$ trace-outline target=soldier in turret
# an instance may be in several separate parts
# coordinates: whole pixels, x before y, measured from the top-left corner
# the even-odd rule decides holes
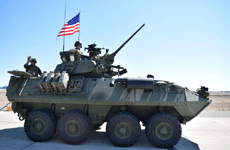
[[[104,58],[108,53],[108,49],[106,49],[106,53],[102,56],[94,56],[93,60],[99,60]]]
[[[74,45],[75,47],[75,49],[71,49],[68,51],[79,54],[80,56],[82,53],[80,49],[81,47],[82,49],[82,43],[80,41],[76,41]]]
[[[41,71],[40,68],[35,65],[37,63],[36,58],[31,58],[31,56],[28,56],[27,61],[24,65],[24,68],[27,70],[25,71],[31,74],[36,77],[39,75],[37,74],[41,75]],[[30,66],[29,64],[30,61]]]

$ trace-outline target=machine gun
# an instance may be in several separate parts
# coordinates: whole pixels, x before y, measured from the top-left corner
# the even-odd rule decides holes
[[[96,48],[97,45],[95,43],[87,46],[89,47],[84,49],[89,51],[88,52],[90,57],[90,59],[94,59],[95,57],[96,56],[100,54],[101,54],[101,50],[106,48]],[[105,50],[108,51],[108,49]]]

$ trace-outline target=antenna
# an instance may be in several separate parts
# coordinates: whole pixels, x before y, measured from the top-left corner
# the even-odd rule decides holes
[[[79,43],[80,41],[80,15],[81,11],[79,11],[79,29],[78,33],[79,31],[78,38]]]
[[[63,53],[65,49],[65,34],[63,37]],[[66,12],[66,5],[65,3],[65,7],[64,18],[64,23],[65,25]],[[64,35],[65,33],[65,28],[64,30]]]

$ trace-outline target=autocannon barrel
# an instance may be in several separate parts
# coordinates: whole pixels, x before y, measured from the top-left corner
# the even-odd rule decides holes
[[[114,53],[111,54],[115,56],[124,46],[125,45],[130,41],[128,40],[131,40],[136,33],[140,31],[139,30],[145,26],[145,24],[144,24],[131,36],[130,37],[130,38],[125,41]]]

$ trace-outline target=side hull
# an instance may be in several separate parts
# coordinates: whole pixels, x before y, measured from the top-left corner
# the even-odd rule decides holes
[[[118,83],[113,87],[108,86],[112,80],[111,78],[90,78],[78,77],[70,79],[70,81],[68,88],[65,92],[42,92],[38,86],[39,78],[20,78],[12,76],[7,91],[8,100],[13,102],[13,110],[20,113],[24,119],[26,118],[26,114],[31,110],[46,108],[52,109],[58,118],[64,113],[73,110],[81,110],[89,116],[92,122],[101,123],[105,121],[112,113],[119,111],[129,111],[141,117],[140,119],[149,117],[150,115],[160,111],[165,111],[177,117],[181,123],[185,123],[189,121],[208,105],[212,101],[201,98],[197,95],[192,93],[184,88],[166,81],[154,81],[153,90],[137,89],[129,89],[122,83]],[[73,81],[78,81],[79,84],[70,84]]]

